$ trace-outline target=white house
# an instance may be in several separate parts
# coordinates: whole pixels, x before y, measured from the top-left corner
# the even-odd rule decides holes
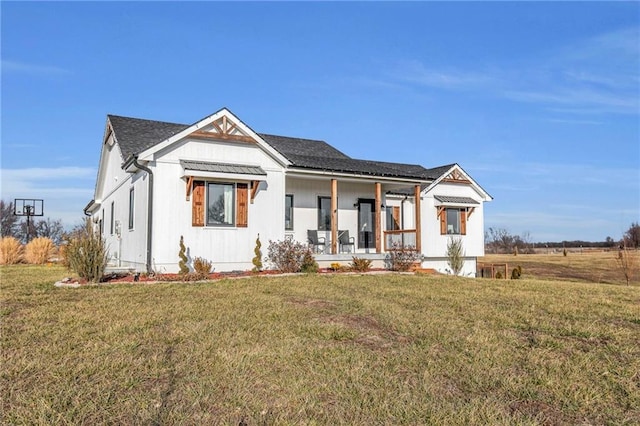
[[[445,255],[448,238],[462,238],[466,258],[463,274],[475,276],[477,257],[484,255],[483,203],[492,199],[458,164],[427,169],[419,165],[353,159],[323,141],[258,134],[227,109],[223,109],[190,125],[108,115],[103,141],[94,198],[84,209],[108,243],[111,267],[133,268],[139,271],[178,272],[179,237],[183,236],[189,258],[202,257],[212,262],[216,271],[251,270],[256,238],[258,234],[265,254],[269,240],[280,241],[288,238],[307,243],[310,235],[317,233],[316,260],[323,266],[337,261],[346,265],[355,256],[368,258],[380,267],[390,250],[404,244],[420,251],[425,256],[421,266],[444,272],[448,269]]]

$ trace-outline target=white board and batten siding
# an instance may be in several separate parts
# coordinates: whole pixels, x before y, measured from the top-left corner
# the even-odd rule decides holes
[[[153,268],[158,272],[178,272],[179,237],[184,236],[184,241],[190,261],[196,257],[201,257],[211,261],[216,271],[247,270],[253,267],[251,261],[254,256],[255,241],[259,233],[263,254],[265,254],[269,240],[284,240],[284,216],[285,188],[283,167],[255,145],[246,143],[224,142],[214,142],[188,139],[184,142],[171,146],[165,151],[157,154],[153,166],[155,185],[153,213]],[[249,203],[247,227],[199,226],[192,226],[192,196],[187,201],[186,194],[187,179],[179,160],[190,160],[259,166],[266,172],[268,176],[256,176],[261,182],[253,203]],[[193,179],[226,183],[249,183],[249,180],[237,180],[231,175],[212,178],[197,178],[198,171]]]
[[[109,255],[109,265],[112,266],[144,270],[146,263],[146,244],[147,178],[146,173],[138,172],[134,174],[128,173],[121,168],[122,156],[118,145],[111,143],[112,135],[103,146],[101,168],[99,172],[96,200],[101,206],[91,215],[94,222],[102,220],[102,235],[105,240]],[[134,192],[133,221],[133,227],[129,227],[129,199],[131,188]],[[113,202],[113,218],[111,207]],[[120,233],[118,237],[118,227]]]
[[[472,185],[442,182],[423,195],[422,204],[423,252],[426,258],[423,267],[430,268],[446,274],[450,268],[447,263],[446,256],[447,245],[450,238],[458,238],[462,240],[465,257],[465,264],[461,276],[475,276],[476,270],[476,258],[484,255],[484,239],[483,200],[482,195],[477,192]],[[465,235],[456,234],[452,235],[446,234],[441,234],[440,221],[438,217],[438,203],[435,197],[439,195],[471,198],[478,201],[472,214],[467,218]]]

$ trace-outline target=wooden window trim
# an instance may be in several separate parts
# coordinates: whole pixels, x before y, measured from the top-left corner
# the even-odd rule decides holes
[[[249,198],[248,183],[236,183],[235,186],[236,209],[235,214],[235,226],[244,228],[248,226],[248,216]]]
[[[249,185],[247,182],[225,182],[202,180],[192,180],[187,192],[190,196],[192,205],[192,227],[199,227],[226,228],[244,228],[248,227],[249,206],[250,202]],[[233,223],[229,224],[212,224],[208,223],[208,188],[210,184],[225,185],[232,185],[233,187]]]
[[[439,206],[437,212],[437,216],[440,221],[440,235],[467,235],[467,222],[470,215],[471,214],[467,212],[467,208],[453,207],[449,207]],[[458,224],[459,228],[457,233],[453,233],[449,234],[447,231],[448,226],[447,211],[450,210],[458,210]]]

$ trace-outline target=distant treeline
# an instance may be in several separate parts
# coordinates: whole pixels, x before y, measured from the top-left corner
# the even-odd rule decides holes
[[[620,246],[620,241],[614,241],[612,238],[609,242],[609,240],[598,242],[577,240],[575,241],[547,242],[542,242],[532,243],[535,248],[541,248],[545,247],[552,248],[612,248]]]
[[[576,240],[570,241],[531,242],[531,236],[527,231],[522,235],[514,235],[504,228],[489,228],[485,234],[485,251],[488,253],[533,253],[538,249],[566,249],[585,248],[610,249],[622,247],[637,248],[640,246],[640,227],[637,223],[633,223],[627,232],[623,235],[622,239],[615,240],[611,237],[607,237],[604,241],[599,241],[595,242],[591,241]]]

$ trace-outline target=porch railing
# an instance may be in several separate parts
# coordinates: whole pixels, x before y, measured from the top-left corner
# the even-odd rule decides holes
[[[384,236],[384,250],[388,251],[398,250],[408,248],[416,249],[416,229],[406,229],[404,230],[391,230],[383,232]]]

